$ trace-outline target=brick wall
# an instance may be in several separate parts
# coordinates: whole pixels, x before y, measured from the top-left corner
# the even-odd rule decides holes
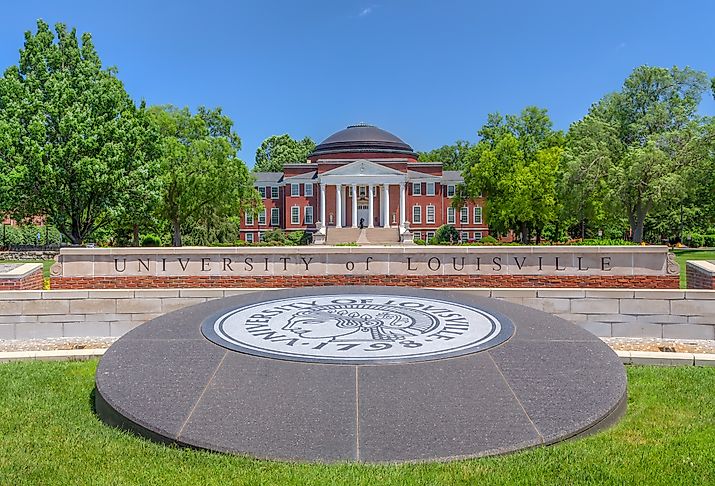
[[[304,275],[282,276],[220,276],[161,276],[95,277],[52,277],[51,284],[52,289],[163,288],[232,288],[257,287],[266,288],[347,285],[376,285],[422,287],[426,285],[433,287],[460,287],[530,288],[535,287],[564,288],[617,288],[650,289],[677,289],[679,285],[679,275],[644,275],[630,276],[616,275],[598,276],[552,275],[405,275]]]
[[[496,288],[449,288],[449,294],[460,293],[503,299],[551,313],[571,321],[598,336],[615,336],[696,339],[715,339],[715,290],[548,289],[542,288],[501,289]],[[0,339],[19,339],[86,336],[119,336],[148,320],[165,313],[208,300],[265,289],[217,289],[88,290],[14,291],[0,291]]]
[[[16,269],[22,273],[8,274],[0,274],[0,290],[43,290],[43,277],[42,264],[24,264]]]
[[[706,261],[686,261],[686,269],[687,287],[690,289],[715,289],[715,263]]]

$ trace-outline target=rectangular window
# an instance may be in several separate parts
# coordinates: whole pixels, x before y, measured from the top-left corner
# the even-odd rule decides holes
[[[448,207],[447,210],[447,224],[455,224],[455,208],[453,207]]]
[[[426,185],[426,195],[430,196],[434,196],[435,194],[435,182],[427,182]]]
[[[313,207],[311,206],[306,206],[304,209],[304,221],[305,225],[311,225],[314,223],[313,218]]]
[[[263,232],[259,232],[258,235],[258,239],[260,242],[264,241],[264,234]]]
[[[271,199],[278,199],[279,197],[279,187],[277,186],[271,186]]]
[[[420,196],[422,193],[422,184],[418,182],[416,182],[412,184],[412,194],[415,196]]]
[[[245,225],[250,226],[252,226],[254,223],[253,213],[245,212]]]
[[[264,199],[266,198],[266,188],[265,186],[261,186],[257,188],[261,198]]]
[[[435,223],[435,206],[431,205],[427,205],[426,216],[426,223],[431,224]]]
[[[253,243],[254,241],[254,234],[252,233],[246,233],[245,237],[245,241],[248,243]]]
[[[299,197],[300,195],[300,184],[296,183],[292,183],[291,186],[291,196],[294,197]]]
[[[258,214],[258,224],[261,225],[265,225],[266,223],[266,210],[265,208],[259,213]]]
[[[412,222],[415,223],[421,223],[422,221],[421,210],[421,206],[415,205],[417,206],[413,206],[413,215]]]
[[[431,231],[430,231],[426,233],[426,239],[428,243],[435,236],[435,232]]]
[[[474,217],[473,215],[474,220],[474,224],[482,224],[482,208],[478,206],[473,207],[474,213]]]
[[[299,225],[300,223],[300,209],[298,206],[295,206],[291,207],[291,224],[294,225]]]
[[[447,185],[447,197],[449,198],[454,197],[455,193],[455,185]]]
[[[466,207],[462,207],[460,211],[460,223],[464,224],[468,224],[468,208]]]
[[[482,238],[482,232],[480,231],[475,231],[474,234],[474,240],[476,241],[480,241]]]
[[[274,226],[278,226],[280,222],[280,212],[279,208],[271,208],[271,225]]]
[[[413,239],[416,240],[421,240],[422,238],[422,233],[418,231],[413,233]]]
[[[307,197],[312,197],[313,195],[313,183],[305,183],[304,186],[304,195]]]
[[[465,231],[466,232],[461,232],[460,236],[461,242],[465,243],[468,242],[469,234],[469,233]]]
[[[366,197],[367,191],[367,187],[365,186],[359,186],[358,191],[359,197]]]

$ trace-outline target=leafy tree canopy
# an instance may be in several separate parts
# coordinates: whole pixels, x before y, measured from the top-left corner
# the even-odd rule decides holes
[[[75,29],[68,31],[64,24],[56,24],[54,34],[45,22],[38,20],[36,33],[26,32],[24,46],[20,51],[19,64],[9,67],[0,80],[0,182],[4,193],[0,208],[10,213],[17,219],[26,219],[41,214],[74,244],[82,243],[96,231],[108,226],[127,199],[127,190],[152,153],[151,131],[143,108],[137,108],[118,79],[114,68],[103,69],[89,33],[82,34],[80,43]]]
[[[467,155],[472,146],[468,141],[458,140],[452,145],[445,145],[431,151],[418,153],[418,160],[425,162],[442,162],[444,170],[462,170],[464,166]]]
[[[255,164],[253,170],[256,172],[282,172],[285,163],[305,163],[310,153],[314,150],[316,145],[314,141],[308,137],[298,140],[293,139],[287,134],[275,135],[264,140],[256,152]]]
[[[200,106],[197,113],[192,115],[187,107],[182,109],[171,106],[158,106],[150,108],[149,112],[159,134],[161,151],[159,170],[160,214],[172,224],[174,246],[181,246],[182,224],[189,222],[207,222],[236,215],[261,205],[260,197],[253,185],[253,179],[246,166],[236,155],[240,147],[240,138],[232,131],[233,121],[223,114],[220,108],[212,110]]]
[[[486,123],[479,131],[480,141],[469,153],[464,171],[464,185],[456,204],[462,204],[464,199],[476,198],[481,194],[486,194],[489,204],[487,209],[490,227],[501,233],[511,230],[521,231],[523,243],[529,242],[530,228],[534,228],[539,239],[544,226],[555,219],[557,208],[557,179],[563,151],[563,135],[554,131],[546,110],[535,107],[527,107],[518,115],[502,116],[498,114],[490,114]]]
[[[607,200],[629,218],[634,242],[643,241],[645,219],[652,209],[687,198],[688,186],[704,160],[702,151],[708,136],[696,114],[697,107],[709,84],[706,74],[687,68],[682,69],[642,66],[635,69],[625,81],[621,90],[606,96],[593,106],[586,117],[572,126],[568,137],[566,177],[572,182],[577,199],[600,197]]]

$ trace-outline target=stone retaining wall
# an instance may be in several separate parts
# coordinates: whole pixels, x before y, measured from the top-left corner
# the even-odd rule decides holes
[[[17,261],[36,260],[52,260],[59,254],[59,250],[40,250],[36,251],[32,250],[27,250],[23,251],[0,251],[0,260],[13,260]]]
[[[51,272],[53,289],[242,287],[286,287],[352,285],[382,285],[450,287],[527,287],[646,288],[679,288],[679,268],[667,246],[413,246],[372,246],[350,247],[313,246],[297,247],[203,247],[161,248],[63,248]]]
[[[536,289],[458,288],[449,291],[504,299],[555,314],[573,322],[599,336],[652,337],[691,339],[715,339],[715,290],[637,290],[615,289]],[[174,310],[211,299],[261,290],[263,289],[237,289],[60,290],[44,291],[0,291],[0,339],[20,339],[87,336],[119,336],[149,319]]]
[[[43,289],[43,268],[42,264],[36,263],[30,263],[26,264],[19,264],[8,270],[0,273],[0,290],[39,290]]]
[[[706,261],[686,261],[686,267],[687,287],[690,289],[715,289],[715,263]]]

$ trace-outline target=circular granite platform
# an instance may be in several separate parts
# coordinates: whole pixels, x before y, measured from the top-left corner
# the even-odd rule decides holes
[[[96,411],[104,421],[159,441],[262,458],[286,460],[388,462],[442,460],[498,454],[563,440],[608,426],[620,417],[626,408],[626,380],[624,368],[613,351],[590,333],[558,317],[495,299],[471,297],[460,291],[436,291],[389,287],[329,287],[256,292],[195,305],[152,320],[125,335],[109,348],[99,364],[96,379]]]

